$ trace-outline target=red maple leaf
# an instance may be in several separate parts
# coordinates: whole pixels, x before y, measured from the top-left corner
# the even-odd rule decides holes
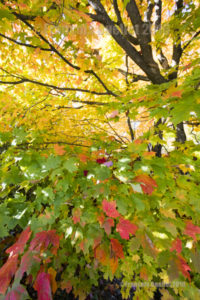
[[[54,146],[54,150],[56,154],[61,156],[65,154],[66,152],[64,149],[64,145],[58,146],[60,145],[56,144]]]
[[[5,294],[6,291],[11,281],[11,280],[15,273],[17,269],[18,261],[18,256],[17,254],[15,255],[9,256],[8,260],[6,262],[0,269],[0,292],[1,294]]]
[[[6,250],[6,253],[11,253],[12,251],[12,255],[18,254],[22,253],[26,244],[29,239],[32,232],[30,229],[30,226],[26,228],[20,235],[16,243],[11,246],[11,247]]]
[[[119,216],[119,214],[117,210],[116,209],[116,201],[106,201],[106,199],[104,199],[102,203],[103,210],[106,214],[107,216],[115,218]]]
[[[104,229],[108,236],[111,232],[111,229],[114,225],[114,220],[110,218],[108,218],[104,221],[103,226]]]
[[[98,164],[102,164],[106,162],[106,159],[103,157],[101,158],[96,159],[96,161]]]
[[[138,226],[132,223],[128,220],[123,219],[125,218],[120,218],[119,223],[118,223],[116,228],[117,232],[119,232],[120,235],[122,239],[124,239],[128,240],[129,238],[129,234],[133,234],[134,235],[138,228]]]
[[[73,212],[73,217],[72,217],[74,224],[81,222],[80,221],[81,212],[80,208],[76,208]]]
[[[139,175],[134,178],[134,181],[140,183],[141,185],[141,187],[144,193],[147,194],[151,195],[154,190],[154,187],[157,187],[157,185],[156,181],[149,176],[145,174],[141,174],[143,175]]]
[[[191,222],[193,221],[186,221],[186,227],[184,233],[185,234],[191,237],[196,241],[196,234],[200,234],[200,227],[196,226]]]
[[[30,248],[28,248],[32,251],[33,250],[40,251],[41,247],[44,247],[46,250],[50,243],[54,246],[51,252],[56,255],[57,251],[57,250],[59,247],[59,242],[60,238],[59,237],[56,233],[56,230],[50,230],[48,231],[44,231],[37,233],[33,240],[32,240],[30,244]]]
[[[182,243],[180,239],[179,238],[175,238],[177,239],[173,241],[172,246],[170,249],[171,252],[175,250],[176,250],[177,253],[181,253],[182,249]]]
[[[34,287],[37,292],[38,296],[38,300],[52,300],[51,288],[50,283],[50,275],[44,272],[40,272],[37,276],[34,286]]]
[[[19,286],[16,288],[15,288],[8,293],[7,294],[4,300],[18,300],[22,299],[22,295],[24,296],[28,296],[26,290],[23,286],[19,285],[21,286]]]
[[[26,271],[28,273],[32,265],[36,263],[36,261],[33,256],[33,253],[30,251],[28,251],[22,256],[21,260],[20,265],[15,275],[16,278],[21,279],[23,276]]]
[[[116,257],[120,258],[124,258],[123,247],[117,239],[111,239],[112,252],[113,251],[115,253]]]
[[[184,277],[188,278],[189,281],[191,281],[190,275],[188,271],[191,271],[191,269],[188,265],[185,259],[180,255],[178,255],[178,262],[177,264],[178,268],[184,276]]]

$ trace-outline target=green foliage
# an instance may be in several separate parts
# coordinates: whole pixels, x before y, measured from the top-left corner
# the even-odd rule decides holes
[[[200,224],[199,220],[200,136],[199,122],[200,118],[200,64],[198,43],[198,35],[194,36],[199,27],[199,8],[195,1],[185,1],[185,12],[172,13],[172,4],[163,0],[164,5],[169,5],[170,18],[164,15],[163,27],[157,31],[151,45],[155,47],[155,52],[171,38],[175,46],[182,35],[182,55],[178,71],[175,65],[158,71],[163,84],[151,84],[147,74],[144,84],[136,83],[137,75],[127,71],[137,68],[133,63],[129,66],[123,46],[107,34],[102,33],[102,39],[98,37],[99,26],[89,18],[92,9],[86,0],[77,2],[74,8],[74,1],[21,1],[1,1],[0,12],[1,45],[2,45],[0,76],[1,89],[0,97],[0,250],[2,257],[0,265],[0,299],[28,299],[26,288],[28,283],[37,291],[39,300],[43,297],[47,300],[52,298],[58,288],[74,293],[80,300],[85,299],[101,276],[111,279],[115,276],[123,279],[121,291],[124,299],[128,298],[131,286],[136,284],[134,299],[152,299],[156,288],[153,283],[161,284],[162,299],[199,299],[200,277]],[[126,7],[130,0],[119,1],[119,8],[127,28],[131,23],[127,19]],[[110,2],[101,0],[102,4],[113,19],[114,12]],[[135,45],[138,59],[144,59],[143,48]],[[141,14],[147,7],[136,1]],[[170,78],[177,70],[178,76]],[[85,25],[86,32],[79,32]]]

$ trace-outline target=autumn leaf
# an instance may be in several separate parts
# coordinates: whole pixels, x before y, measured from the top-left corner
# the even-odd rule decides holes
[[[56,290],[57,290],[57,286],[56,277],[57,273],[56,270],[54,270],[51,266],[48,270],[48,274],[50,275],[50,281],[52,289],[53,294],[55,294]]]
[[[82,153],[78,155],[80,161],[84,163],[86,163],[88,159],[88,156]]]
[[[34,287],[37,292],[38,300],[52,300],[51,288],[50,283],[50,275],[44,272],[40,272],[37,276],[34,286]]]
[[[107,160],[103,157],[101,158],[96,159],[96,162],[99,164],[104,164],[106,161]]]
[[[54,150],[56,154],[61,156],[65,154],[66,152],[64,149],[64,145],[61,145],[61,146],[57,144],[54,145]]]
[[[19,285],[19,286],[13,289],[8,293],[7,292],[6,296],[4,300],[21,300],[23,296],[23,299],[28,298],[28,295],[26,289],[21,285]]]
[[[112,252],[113,251],[115,253],[116,257],[120,258],[124,258],[123,247],[117,239],[112,238],[111,241]]]
[[[113,275],[115,273],[118,267],[118,258],[116,257],[111,257],[109,260],[110,269],[111,269]]]
[[[181,98],[182,96],[183,91],[182,90],[178,90],[173,92],[172,92],[171,96]]]
[[[154,190],[154,187],[157,187],[157,185],[156,181],[149,176],[145,174],[141,174],[143,175],[139,175],[134,178],[134,181],[140,183],[141,185],[141,187],[144,193],[147,194],[151,195]]]
[[[56,255],[59,247],[59,242],[60,238],[59,237],[56,233],[56,230],[51,230],[47,231],[44,231],[37,233],[33,240],[31,241],[29,249],[32,251],[33,250],[40,251],[41,248],[44,247],[46,250],[50,243],[54,246],[51,251],[52,253]]]
[[[24,250],[24,248],[26,244],[29,239],[32,232],[30,228],[30,226],[26,228],[20,235],[16,243],[6,250],[6,253],[12,253],[12,255],[19,254],[21,254]]]
[[[68,294],[70,293],[72,289],[72,285],[70,281],[68,280],[69,281],[64,281],[61,283],[61,287],[64,291],[65,289]]]
[[[125,218],[120,218],[119,223],[118,223],[116,228],[117,232],[119,232],[120,235],[122,239],[126,239],[127,240],[129,239],[129,235],[132,234],[134,235],[138,228],[138,226],[132,223],[128,220],[123,219]]]
[[[102,226],[107,234],[108,236],[111,232],[111,229],[114,225],[114,220],[110,218],[107,218],[104,222]]]
[[[116,201],[106,201],[106,199],[104,199],[102,203],[103,210],[106,214],[107,216],[111,217],[116,218],[120,215],[116,209]]]
[[[185,259],[180,255],[178,255],[178,264],[177,262],[178,268],[184,276],[184,277],[188,278],[189,281],[191,281],[191,280],[190,276],[189,271],[191,271],[191,269],[188,265]]]
[[[104,265],[106,265],[108,260],[108,252],[105,246],[106,245],[101,244],[95,248],[94,251],[94,257],[100,262]]]
[[[193,221],[186,221],[186,227],[184,232],[183,233],[191,237],[196,241],[196,234],[200,234],[200,227],[196,226],[191,222]]]
[[[146,267],[142,267],[140,271],[140,278],[146,281],[148,280],[147,270]]]
[[[37,263],[34,257],[33,258],[33,253],[32,251],[28,251],[22,256],[20,265],[15,275],[16,278],[21,279],[23,276],[25,272],[29,272],[32,265]]]
[[[109,116],[109,118],[116,118],[114,117],[118,116],[119,112],[120,111],[116,110],[112,112],[111,113]]]
[[[175,238],[177,239],[173,241],[172,246],[170,249],[171,252],[175,250],[176,250],[177,253],[181,253],[182,249],[182,242],[179,238]]]
[[[15,255],[9,256],[8,260],[6,262],[0,269],[0,292],[1,294],[5,294],[8,287],[11,281],[11,280],[15,273],[17,269],[18,261],[18,256],[16,253]]]
[[[74,223],[75,224],[80,222],[81,210],[80,208],[77,208],[73,210],[73,214],[72,218]]]

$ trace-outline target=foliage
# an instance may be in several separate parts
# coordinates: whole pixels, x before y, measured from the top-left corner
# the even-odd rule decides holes
[[[199,117],[200,85],[199,31],[200,9],[198,1],[146,1],[52,0],[43,1],[31,0],[6,1],[0,0],[1,53],[0,84],[0,153],[1,157],[0,172],[0,248],[1,252],[0,275],[0,299],[28,299],[27,286],[33,287],[37,293],[38,299],[52,299],[58,287],[84,300],[103,273],[104,278],[123,277],[122,295],[128,299],[130,286],[144,283],[145,288],[136,288],[134,299],[151,299],[156,288],[152,283],[169,284],[167,289],[161,288],[162,299],[199,299],[200,245],[199,199],[200,155]],[[150,31],[150,24],[156,27]]]

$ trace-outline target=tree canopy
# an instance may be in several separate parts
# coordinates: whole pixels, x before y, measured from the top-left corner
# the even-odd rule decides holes
[[[163,299],[199,299],[200,277],[200,232],[199,207],[200,109],[200,8],[199,1],[183,0],[170,1],[160,0],[43,0],[26,0],[8,1],[0,0],[0,159],[0,247],[1,251],[0,274],[0,299],[27,299],[30,285],[37,293],[38,299],[51,299],[58,289],[71,291],[81,299],[85,299],[101,276],[105,278],[123,277],[122,294],[124,299],[128,298],[131,286],[135,285],[134,299],[152,299],[158,283]]]

